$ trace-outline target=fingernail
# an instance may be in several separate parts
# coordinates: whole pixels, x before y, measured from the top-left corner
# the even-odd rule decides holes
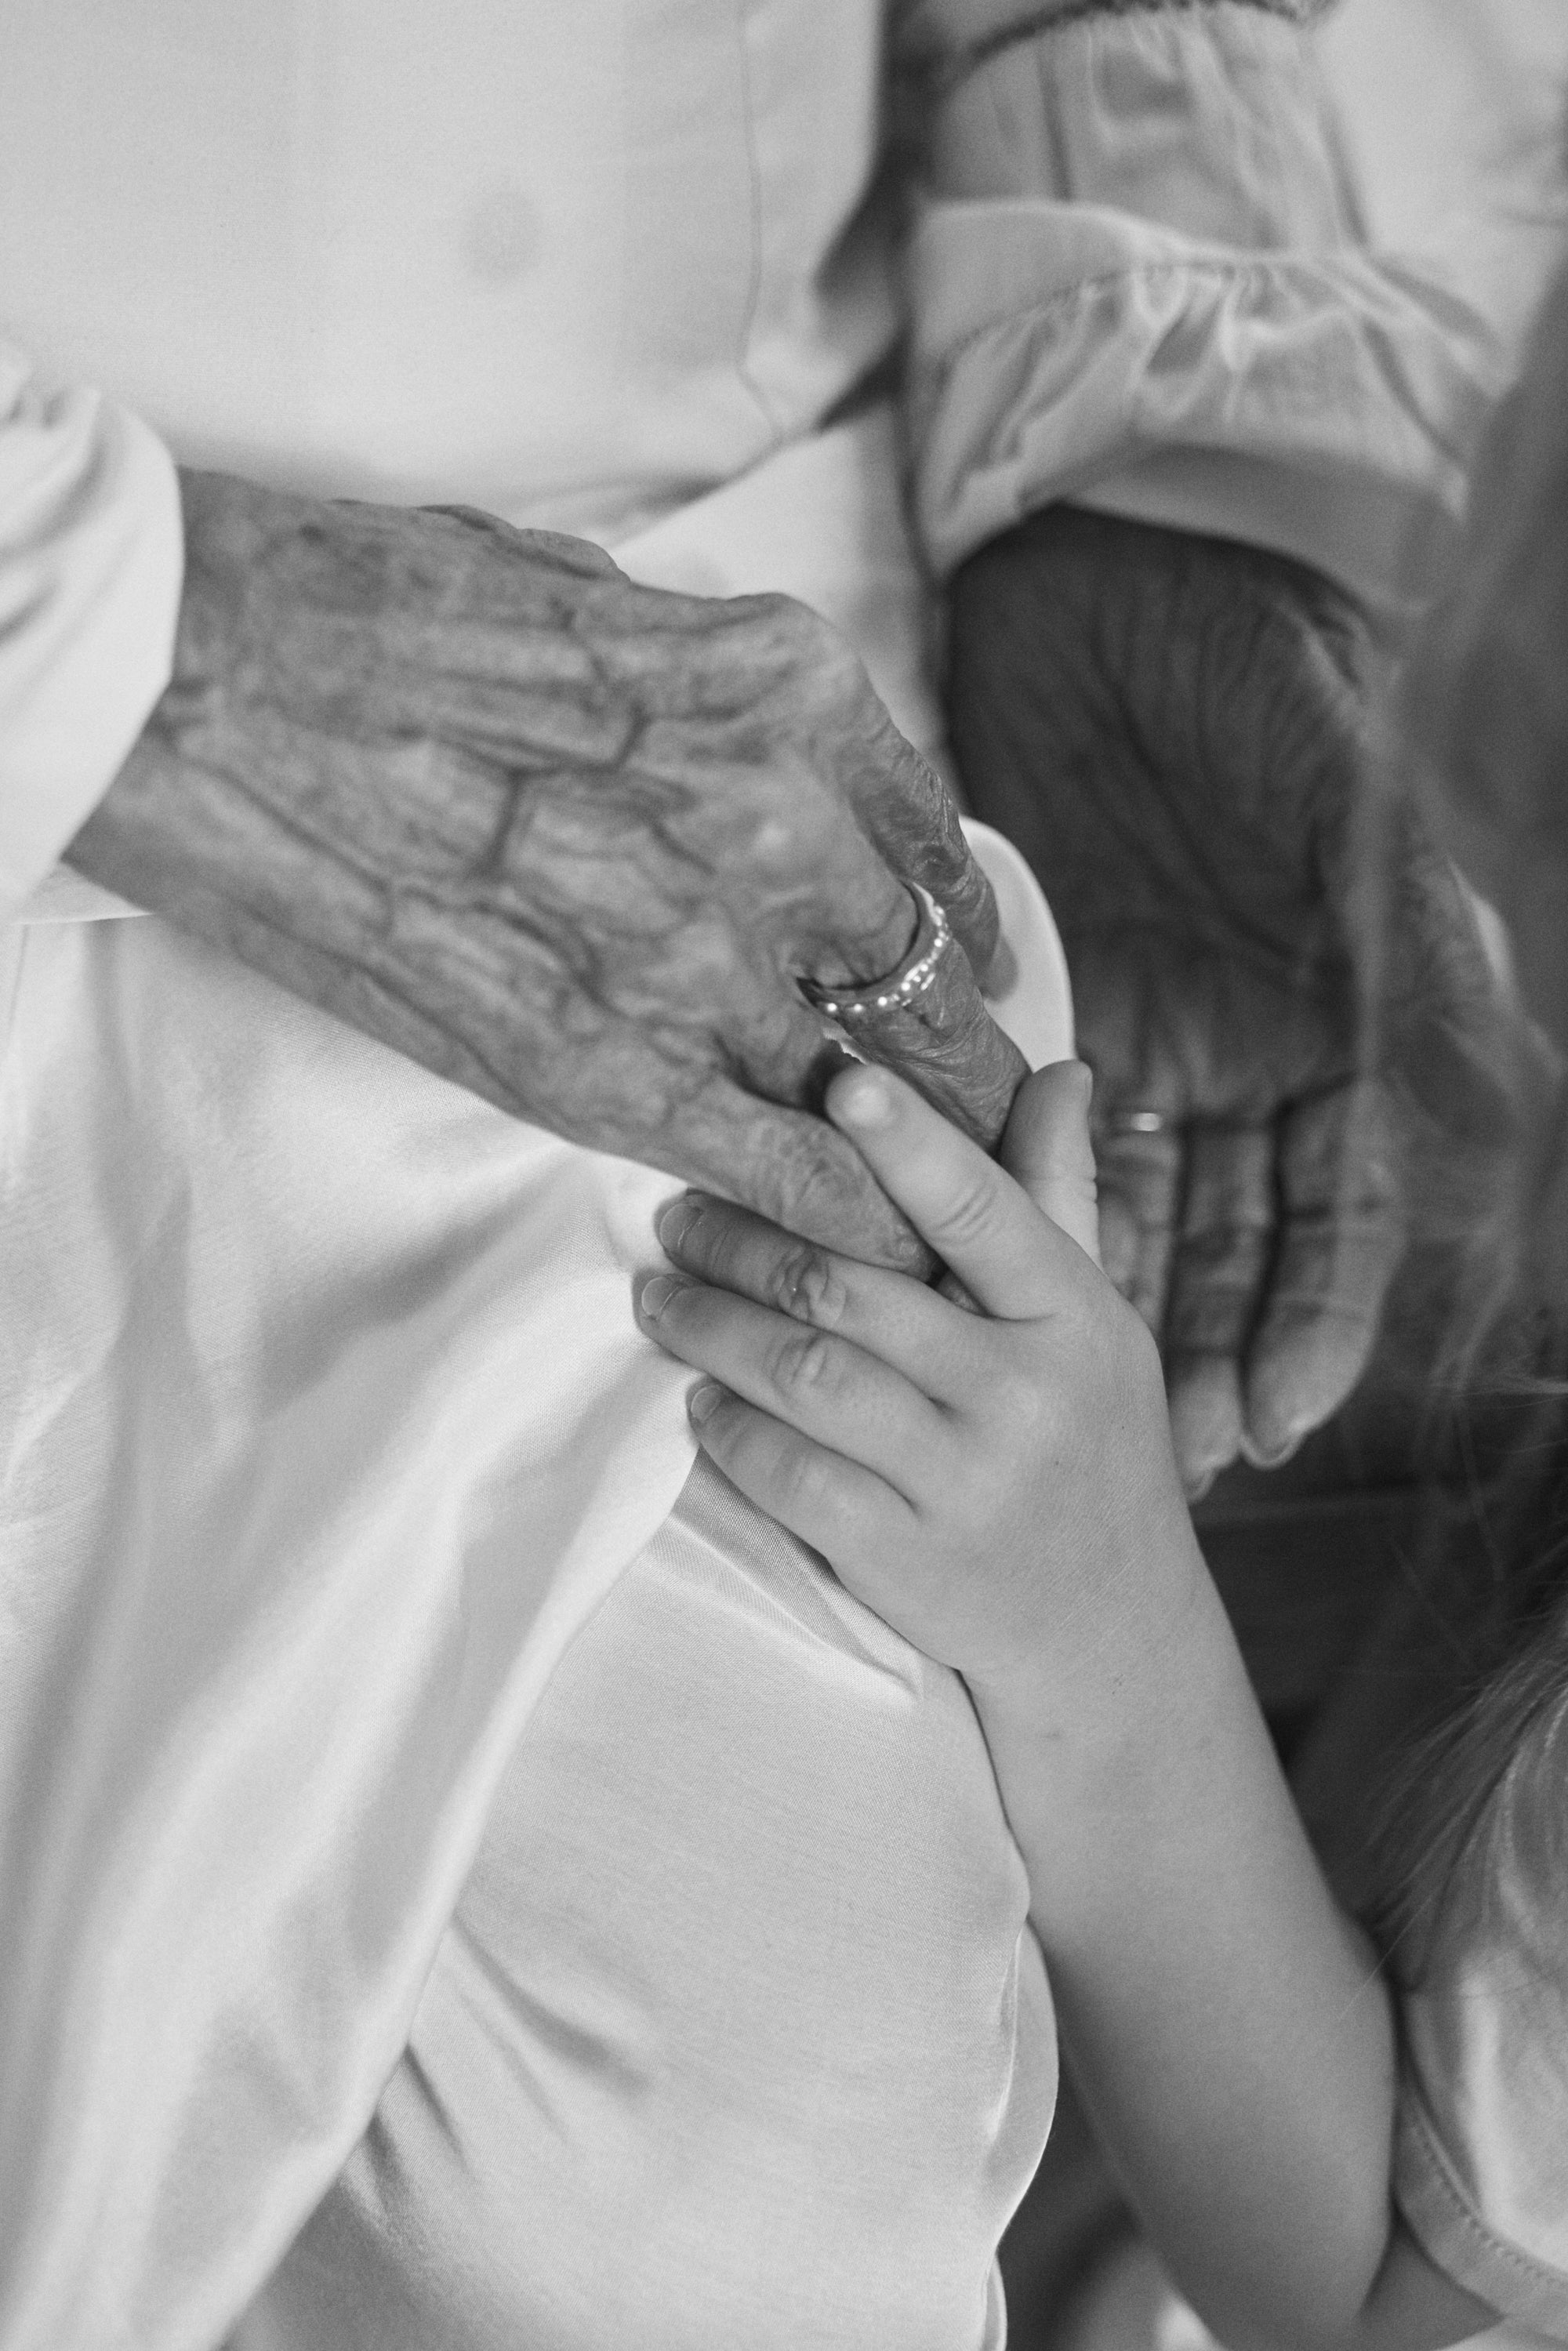
[[[670,1300],[684,1285],[665,1275],[658,1274],[650,1279],[643,1287],[639,1301],[640,1309],[645,1319],[655,1320],[661,1315]]]
[[[1280,1468],[1292,1458],[1309,1432],[1302,1428],[1289,1430],[1283,1437],[1266,1447],[1249,1437],[1243,1438],[1242,1447],[1243,1455],[1251,1466],[1265,1471]]]
[[[716,1384],[706,1383],[695,1390],[688,1399],[687,1406],[690,1418],[699,1426],[708,1419],[722,1398],[723,1390]]]
[[[894,1105],[891,1089],[880,1073],[869,1069],[841,1083],[834,1096],[834,1107],[843,1123],[869,1132],[886,1127],[894,1122]]]
[[[698,1204],[690,1195],[685,1195],[667,1205],[659,1217],[656,1228],[661,1245],[672,1255],[677,1252],[683,1241],[696,1225],[701,1213]]]

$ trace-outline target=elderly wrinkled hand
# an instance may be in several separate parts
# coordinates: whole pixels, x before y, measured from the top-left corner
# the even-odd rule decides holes
[[[1485,956],[1470,903],[1374,741],[1375,692],[1365,628],[1344,595],[1303,568],[1255,549],[1056,507],[981,549],[954,581],[949,713],[956,752],[978,813],[1011,834],[1035,864],[1060,922],[1074,983],[1081,1051],[1094,1070],[1104,1261],[1162,1340],[1178,1458],[1192,1495],[1239,1453],[1264,1466],[1284,1459],[1354,1387],[1374,1348],[1388,1284],[1414,1231],[1463,1232],[1499,1195],[1529,1080],[1527,1030]]]
[[[939,780],[895,729],[850,648],[809,609],[781,596],[708,601],[634,586],[598,548],[476,513],[308,501],[212,475],[183,475],[187,576],[172,681],[124,768],[68,854],[80,871],[229,949],[300,994],[500,1105],[587,1145],[643,1159],[738,1197],[810,1234],[888,1262],[923,1263],[922,1248],[851,1146],[818,1114],[826,1037],[796,983],[873,980],[900,964],[915,925],[910,882],[932,892],[979,972],[996,943],[995,904]],[[1015,1081],[961,960],[946,1001],[983,1048],[971,1057],[908,1023],[904,1066],[962,1124],[995,1139]]]

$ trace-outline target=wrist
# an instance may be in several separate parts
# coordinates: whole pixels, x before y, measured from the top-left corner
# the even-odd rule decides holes
[[[1092,1624],[1048,1626],[1038,1643],[1003,1666],[965,1677],[993,1755],[1001,1748],[1043,1759],[1053,1774],[1082,1778],[1101,1793],[1135,1782],[1145,1771],[1156,1769],[1169,1740],[1171,1717],[1179,1699],[1182,1715],[1224,1671],[1235,1644],[1178,1492],[1174,1507],[1143,1534],[1134,1557],[1113,1568],[1108,1562],[1086,1578]]]

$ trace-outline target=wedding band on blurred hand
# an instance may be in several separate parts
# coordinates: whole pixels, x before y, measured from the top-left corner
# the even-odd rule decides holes
[[[848,1028],[862,1027],[902,1011],[931,987],[952,943],[952,932],[944,909],[921,884],[910,884],[918,904],[918,918],[915,940],[897,967],[880,979],[854,984],[852,988],[828,988],[804,979],[800,986],[816,1010]]]
[[[1163,1113],[1150,1108],[1134,1108],[1112,1113],[1106,1122],[1108,1131],[1113,1134],[1127,1135],[1135,1134],[1144,1135],[1160,1134],[1171,1123]]]

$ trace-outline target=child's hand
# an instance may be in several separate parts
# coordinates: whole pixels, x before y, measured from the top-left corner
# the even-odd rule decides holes
[[[1098,1268],[1086,1070],[1070,1061],[1040,1071],[1020,1089],[1003,1145],[1008,1174],[884,1071],[862,1067],[834,1080],[827,1111],[982,1311],[975,1315],[912,1279],[831,1255],[727,1203],[689,1195],[664,1212],[659,1237],[677,1272],[646,1281],[637,1305],[643,1327],[675,1355],[714,1377],[695,1392],[691,1407],[702,1446],[742,1492],[827,1557],[849,1589],[923,1650],[984,1687],[1073,1674],[1090,1653],[1113,1653],[1117,1627],[1158,1588],[1162,1562],[1186,1575],[1193,1556],[1154,1340]]]

